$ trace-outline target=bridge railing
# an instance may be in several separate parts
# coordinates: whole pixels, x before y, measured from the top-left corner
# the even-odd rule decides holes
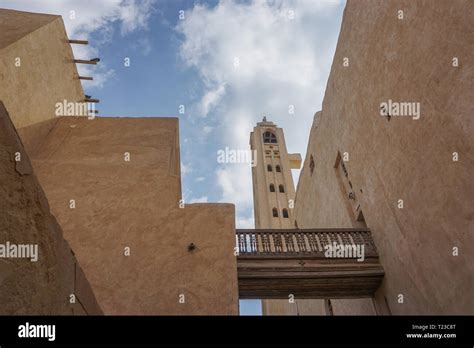
[[[238,254],[239,258],[266,258],[324,258],[328,245],[364,247],[364,254],[366,258],[371,257],[378,257],[377,251],[371,235],[370,229],[355,228],[338,229],[236,229],[236,239]]]

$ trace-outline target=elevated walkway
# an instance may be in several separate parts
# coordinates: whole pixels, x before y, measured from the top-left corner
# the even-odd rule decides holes
[[[236,230],[236,236],[239,253],[237,257],[239,292],[240,299],[288,299],[290,294],[299,299],[355,298],[372,297],[382,281],[385,272],[379,262],[377,251],[369,229],[343,228],[339,229],[242,229]]]

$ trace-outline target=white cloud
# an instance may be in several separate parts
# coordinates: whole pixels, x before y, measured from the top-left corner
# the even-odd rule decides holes
[[[120,22],[120,30],[122,35],[141,29],[147,29],[149,19],[154,10],[155,0],[91,0],[87,1],[67,0],[58,1],[44,0],[29,1],[25,0],[2,0],[1,7],[24,11],[62,15],[69,38],[74,39],[89,39],[92,32],[99,32],[100,34],[96,40],[88,45],[72,45],[76,59],[87,59],[100,57],[97,46],[111,39],[112,33],[112,23]],[[92,87],[101,87],[105,81],[114,75],[114,71],[107,67],[106,63],[102,62],[93,67],[81,65],[77,66],[81,75],[94,76],[94,81],[85,81],[83,86]]]
[[[206,134],[206,135],[210,133],[211,133],[214,128],[215,127],[208,126],[204,126],[203,129],[204,134]]]
[[[249,218],[241,217],[238,216],[237,219],[236,224],[236,228],[241,229],[252,229],[255,227],[254,224],[254,220],[253,216]]]
[[[117,17],[122,22],[121,29],[122,34],[126,34],[141,28],[147,28],[149,18],[153,12],[152,12],[154,0],[124,0],[118,8],[118,12]]]
[[[236,204],[237,213],[242,213],[252,206],[252,182],[251,178],[248,174],[250,171],[250,165],[238,164],[231,164],[216,170],[217,183],[222,190],[222,195],[221,202],[228,202]]]
[[[181,175],[184,176],[192,172],[192,168],[191,165],[185,165],[182,161],[181,163]]]
[[[284,129],[288,152],[300,152],[304,157],[313,114],[320,109],[338,37],[344,2],[340,0],[330,1],[279,0],[271,1],[256,0],[245,2],[229,0],[220,2],[214,7],[198,4],[184,14],[186,19],[180,22],[175,29],[183,36],[179,54],[185,66],[197,71],[205,88],[196,107],[205,115],[214,114],[219,124],[219,134],[222,145],[237,149],[248,149],[249,134],[256,122],[264,116]],[[217,182],[222,192],[221,201],[236,203],[238,219],[244,222],[252,205],[252,190],[251,171],[249,167],[235,165],[216,169]],[[289,105],[294,105],[295,113],[289,114]]]
[[[191,204],[194,203],[207,203],[208,201],[208,197],[206,196],[202,196],[202,197],[190,199],[189,203]]]
[[[205,177],[204,177],[200,176],[202,177],[197,177],[195,180],[195,182],[201,182],[205,180]]]
[[[209,90],[204,96],[201,100],[200,111],[200,113],[202,117],[206,117],[208,114],[211,108],[215,107],[225,92],[225,86],[226,85],[222,84],[216,88]]]

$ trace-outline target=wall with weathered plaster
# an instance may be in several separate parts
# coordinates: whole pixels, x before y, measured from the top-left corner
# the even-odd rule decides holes
[[[236,259],[234,255],[235,239],[234,205],[228,204],[193,204],[180,208],[181,195],[178,122],[177,118],[97,118],[93,120],[75,117],[61,117],[48,135],[32,162],[50,202],[52,209],[86,274],[101,306],[106,314],[238,314],[238,295]],[[71,208],[71,199],[76,206]],[[195,248],[188,249],[192,243]]]
[[[351,227],[357,224],[350,210],[338,180],[335,165],[338,152],[349,154],[349,160],[344,162],[367,225],[371,229],[385,272],[385,280],[374,301],[378,313],[386,313],[386,304],[392,314],[472,314],[474,310],[474,258],[470,248],[474,243],[474,186],[471,181],[474,168],[473,124],[474,56],[474,6],[471,0],[443,1],[375,1],[347,1],[341,31],[321,113],[313,125],[306,158],[297,191],[295,212],[298,227]],[[420,102],[421,114],[418,120],[408,117],[380,117],[380,104],[389,100],[396,101]],[[366,302],[336,302],[332,305],[336,314],[371,311]],[[311,154],[316,162],[312,176],[308,167]],[[453,56],[459,58],[459,67],[452,67]],[[459,161],[453,161],[453,152],[459,153]],[[349,66],[343,67],[344,57],[349,58]],[[454,247],[459,248],[459,256],[453,256]],[[403,199],[403,209],[398,208],[399,199]],[[403,20],[398,19],[399,10],[403,11]],[[399,303],[399,295],[403,295],[403,303]]]
[[[32,168],[29,158],[15,129],[1,101],[0,104],[0,244],[5,245],[9,244],[38,245],[37,261],[33,262],[28,258],[0,257],[0,314],[5,315],[51,315],[66,314],[70,315],[93,314],[102,314],[89,284],[63,235],[60,227],[51,213],[48,202]]]
[[[179,144],[177,119],[151,118],[113,118],[90,120],[83,118],[58,118],[55,114],[55,103],[64,101],[77,102],[85,99],[61,16],[37,14],[0,9],[0,100],[4,100],[23,144],[51,204],[51,208],[76,256],[83,264],[84,272],[75,266],[70,251],[61,270],[69,278],[57,280],[58,284],[44,283],[40,278],[50,275],[40,270],[22,283],[20,277],[12,277],[5,265],[6,279],[16,283],[5,294],[10,295],[35,278],[44,291],[37,291],[39,302],[26,296],[38,286],[16,296],[27,304],[5,307],[5,313],[23,310],[33,314],[51,313],[68,314],[41,299],[47,290],[57,294],[47,286],[57,286],[64,293],[70,292],[61,287],[71,287],[70,277],[76,277],[77,292],[85,292],[85,277],[89,278],[100,305],[106,314],[238,314],[237,268],[234,254],[235,240],[234,206],[229,204],[191,204],[180,208],[181,190]],[[7,225],[7,233],[13,233],[17,225]],[[126,152],[130,153],[130,161],[125,160]],[[20,223],[29,224],[28,216]],[[44,247],[52,248],[47,240]],[[5,207],[8,215],[14,212]]]
[[[0,98],[4,103],[15,126],[18,130],[28,151],[35,148],[37,137],[25,139],[20,128],[55,118],[55,104],[66,100],[70,102],[81,102],[85,99],[80,81],[77,77],[77,71],[71,46],[68,41],[63,21],[61,16],[57,16],[0,9]],[[31,142],[34,146],[29,146]]]

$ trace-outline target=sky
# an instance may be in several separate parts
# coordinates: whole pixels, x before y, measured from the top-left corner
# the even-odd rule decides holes
[[[76,59],[100,58],[101,62],[96,66],[80,66],[80,75],[94,76],[94,81],[83,81],[84,93],[100,100],[99,116],[155,117],[160,116],[179,117],[183,198],[185,203],[202,202],[226,202],[236,204],[236,228],[254,228],[251,168],[250,164],[218,163],[218,150],[249,150],[249,134],[263,116],[283,128],[289,153],[300,152],[304,160],[313,115],[320,110],[338,38],[345,0],[205,0],[0,0],[0,7],[26,11],[56,14],[62,15],[70,39],[88,39],[89,45],[72,45]],[[259,314],[260,306],[256,301],[241,301],[241,314]],[[296,186],[299,171],[293,171]]]

